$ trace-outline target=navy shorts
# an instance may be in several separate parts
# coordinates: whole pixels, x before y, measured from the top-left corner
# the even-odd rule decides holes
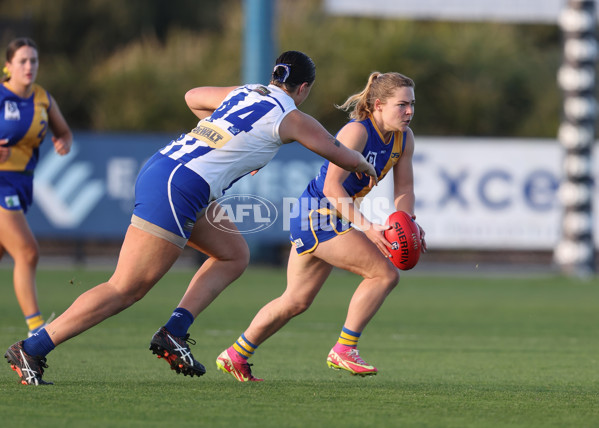
[[[298,209],[294,209],[295,215],[291,216],[290,221],[290,241],[295,244],[296,250],[300,255],[314,251],[320,242],[324,242],[353,229],[353,226],[348,222],[338,217],[335,212],[326,200],[315,198],[304,192],[298,201]]]
[[[31,205],[33,200],[33,174],[14,171],[0,171],[0,205],[3,209],[16,211],[21,210],[25,213]]]
[[[157,152],[143,167],[138,175],[135,187],[135,206],[132,219],[132,225],[169,241],[182,248],[184,247],[199,215],[210,202],[210,189],[205,180],[196,173],[177,161]]]

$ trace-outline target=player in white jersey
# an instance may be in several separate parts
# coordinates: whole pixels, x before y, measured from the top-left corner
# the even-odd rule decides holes
[[[141,170],[136,185],[136,202],[131,224],[126,233],[115,272],[109,280],[85,292],[60,316],[34,336],[11,345],[5,356],[24,384],[46,384],[42,377],[46,363],[46,355],[56,346],[130,306],[145,295],[172,266],[187,245],[210,256],[195,275],[181,301],[166,324],[151,339],[150,350],[166,359],[172,369],[190,376],[205,374],[205,368],[194,359],[187,344],[189,337],[187,331],[194,319],[232,282],[242,274],[249,262],[249,249],[241,234],[225,232],[210,225],[217,210],[204,210],[210,202],[222,194],[235,180],[267,164],[282,144],[296,141],[344,169],[369,175],[375,184],[376,171],[361,154],[342,145],[313,118],[295,108],[307,98],[315,78],[315,67],[311,59],[300,51],[284,52],[277,60],[269,86],[249,85],[242,87],[202,87],[189,90],[185,97],[190,110],[201,120],[195,128],[155,154]],[[220,213],[220,225],[230,231],[237,231],[235,224]]]

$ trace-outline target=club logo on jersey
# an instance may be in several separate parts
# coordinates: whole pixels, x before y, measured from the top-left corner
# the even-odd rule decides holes
[[[368,162],[374,166],[376,166],[376,162],[377,154],[379,153],[375,152],[369,151],[365,158]]]
[[[5,206],[8,208],[16,208],[20,207],[20,201],[17,195],[12,195],[10,196],[6,196],[5,199]]]
[[[255,88],[252,91],[259,93],[261,95],[265,96],[271,93],[271,91],[267,88],[264,86],[259,86]]]
[[[231,233],[239,233],[246,234],[259,232],[268,228],[274,224],[278,217],[278,212],[274,204],[266,198],[255,195],[241,194],[235,195],[225,196],[216,200],[209,205],[206,212],[206,218],[210,224],[220,230]]]
[[[297,238],[299,239],[295,239],[293,242],[296,246],[296,247],[300,248],[304,246],[303,242],[301,238]]]
[[[20,112],[18,108],[18,104],[16,102],[7,100],[5,103],[4,115],[4,119],[7,120],[20,120]]]

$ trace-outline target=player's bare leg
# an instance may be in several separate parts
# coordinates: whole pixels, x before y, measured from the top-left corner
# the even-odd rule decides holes
[[[337,342],[330,352],[327,358],[327,365],[332,368],[345,370],[354,375],[364,376],[377,374],[378,370],[372,365],[367,363],[360,357],[357,347],[358,340],[362,332],[368,323],[376,313],[388,295],[399,282],[399,271],[392,264],[363,233],[353,230],[321,245],[316,249],[315,254],[333,265],[360,275],[364,278],[355,291],[351,300],[345,322],[341,333]]]
[[[265,305],[254,318],[248,328],[233,346],[221,353],[217,360],[217,368],[233,375],[238,381],[261,380],[253,377],[246,361],[256,347],[281,328],[292,318],[305,311],[311,304],[332,270],[335,266],[363,276],[363,280],[354,294],[347,317],[346,323],[361,332],[380,307],[386,297],[396,285],[399,279],[398,271],[363,233],[353,230],[331,240],[320,243],[314,252],[300,256],[293,248],[289,257],[286,290],[282,295]],[[377,369],[365,363],[354,350],[329,363],[331,367],[346,369],[354,374],[375,374]],[[246,352],[249,345],[251,353]],[[241,352],[245,355],[235,355]]]
[[[35,274],[39,256],[39,250],[38,245],[31,231],[24,215],[23,211],[11,211],[0,208],[0,245],[3,249],[0,253],[0,259],[5,250],[10,254],[14,262],[13,277],[14,289],[17,300],[23,313],[26,317],[36,313],[39,314],[39,308],[37,298]]]
[[[380,307],[386,297],[396,285],[399,278],[398,271],[361,232],[353,230],[331,240],[320,243],[314,252],[300,256],[292,249],[289,259],[286,290],[283,294],[266,305],[260,310],[246,331],[247,338],[255,344],[260,344],[288,322],[292,318],[304,312],[311,304],[334,266],[355,273],[364,277],[353,296],[345,323],[360,332]]]
[[[116,269],[109,281],[96,286],[81,295],[66,311],[47,326],[46,330],[55,346],[70,338],[75,336],[128,307],[143,297],[162,277],[172,266],[181,253],[182,249],[163,239],[150,234],[130,225],[122,246]]]
[[[197,220],[188,243],[189,246],[200,251],[209,256],[194,276],[178,306],[186,309],[196,317],[229,285],[243,273],[249,262],[250,255],[247,243],[240,233],[226,232],[214,226],[210,216],[215,214],[213,210],[208,210],[206,215]],[[219,223],[226,231],[236,231],[237,229],[234,223],[224,216],[219,218]]]
[[[208,210],[206,215],[200,218],[195,225],[188,242],[189,246],[210,256],[195,274],[178,306],[167,324],[156,332],[150,343],[150,350],[160,358],[165,359],[173,370],[184,375],[199,376],[205,374],[205,368],[193,358],[190,348],[185,342],[196,343],[189,336],[187,329],[193,321],[226,287],[243,273],[249,261],[249,249],[243,237],[238,233],[230,233],[237,230],[235,225],[226,218],[219,218],[219,224],[226,232],[214,226],[214,220],[215,210]]]
[[[253,345],[253,349],[281,328],[292,318],[308,308],[333,268],[321,260],[309,254],[299,257],[293,248],[289,258],[288,283],[286,291],[281,296],[264,306],[256,315],[247,330],[238,341],[243,341],[244,349]],[[237,380],[242,382],[251,381],[262,381],[263,379],[254,377],[247,359],[249,354],[243,356],[239,354],[238,342],[224,351],[218,356],[216,363],[218,369],[233,376]],[[253,338],[249,342],[245,340],[249,337]]]
[[[363,233],[353,230],[330,240],[319,244],[313,254],[317,257],[336,267],[358,274],[364,278],[356,290],[351,300],[349,307],[345,325],[355,331],[362,331],[370,320],[376,313],[388,295],[399,282],[399,272],[392,264]]]
[[[332,266],[312,254],[298,255],[293,247],[289,257],[287,275],[287,286],[285,292],[279,297],[266,304],[256,315],[245,333],[246,337],[253,343],[259,345],[285,325],[292,318],[307,310],[311,304],[332,270]]]

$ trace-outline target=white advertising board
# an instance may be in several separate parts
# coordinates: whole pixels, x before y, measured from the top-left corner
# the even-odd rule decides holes
[[[558,190],[561,177],[562,149],[557,140],[445,138],[417,138],[414,165],[417,220],[426,231],[427,243],[431,248],[448,249],[531,249],[552,250],[559,241],[562,214],[558,198]],[[377,197],[392,198],[391,173],[368,196],[362,211],[373,220],[384,221],[382,217],[389,214],[391,210],[373,210]],[[598,215],[594,215],[594,225],[596,232],[599,227]],[[599,169],[596,162],[593,170],[596,177]],[[597,207],[597,192],[595,188],[594,199]]]
[[[556,23],[559,15],[566,5],[566,0],[508,0],[496,1],[474,0],[374,0],[325,0],[324,5],[325,11],[330,14],[337,15],[372,16],[384,18],[459,21],[492,21],[525,23],[529,22]]]

